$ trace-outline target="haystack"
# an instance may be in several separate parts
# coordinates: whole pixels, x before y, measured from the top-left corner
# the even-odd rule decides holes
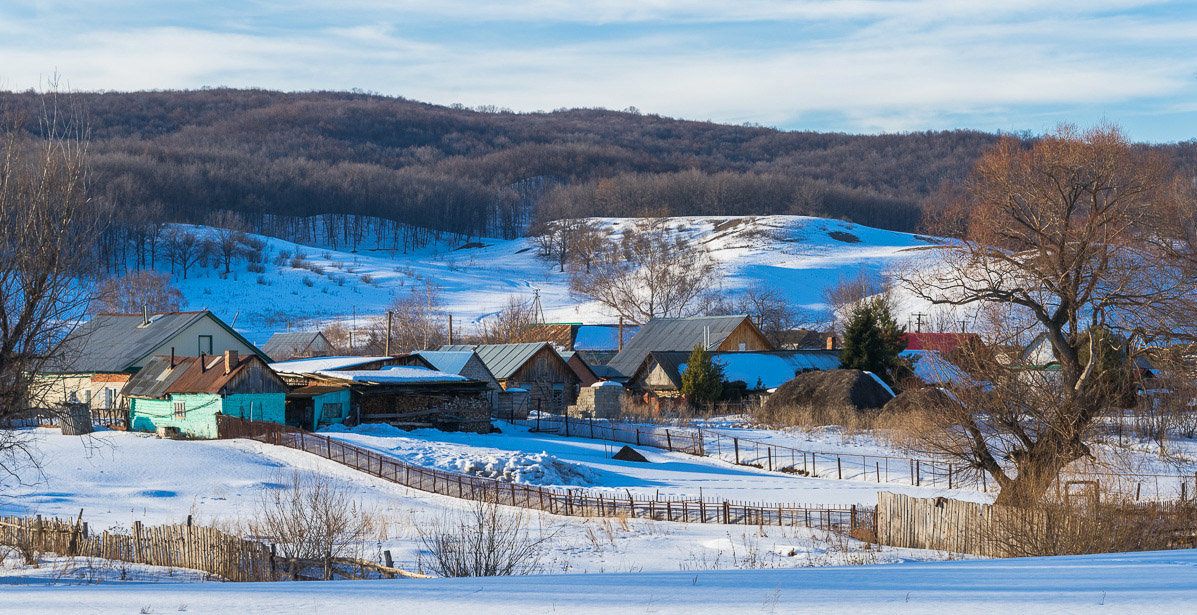
[[[777,389],[765,402],[765,410],[799,406],[803,406],[818,410],[833,410],[845,408],[853,408],[858,410],[879,409],[894,397],[886,388],[869,374],[861,370],[838,369],[823,371],[813,371],[800,374]]]
[[[885,404],[883,410],[890,414],[908,414],[914,412],[918,412],[933,408],[943,408],[952,404],[959,405],[959,402],[954,399],[937,387],[919,387],[909,389],[902,392]]]
[[[614,454],[612,458],[617,460],[647,463],[648,461],[643,455],[629,446],[625,445],[618,452]]]

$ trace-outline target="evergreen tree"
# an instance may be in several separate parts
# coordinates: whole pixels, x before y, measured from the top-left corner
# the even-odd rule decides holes
[[[903,364],[898,355],[905,348],[904,329],[897,324],[886,302],[880,298],[860,303],[854,309],[844,332],[841,362],[843,368],[869,371],[877,375],[888,384],[893,385]]]
[[[692,402],[701,403],[711,403],[719,400],[723,392],[723,382],[724,376],[722,366],[714,363],[709,352],[699,345],[695,345],[687,361],[685,370],[682,374],[682,391]]]

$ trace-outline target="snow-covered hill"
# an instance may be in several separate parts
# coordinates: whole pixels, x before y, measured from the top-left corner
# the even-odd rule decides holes
[[[256,342],[263,342],[271,333],[292,326],[311,326],[330,321],[361,324],[383,312],[395,296],[429,284],[438,288],[445,307],[461,328],[469,329],[503,307],[511,295],[528,301],[538,292],[547,320],[562,322],[612,322],[614,317],[600,305],[570,297],[567,274],[538,256],[533,239],[484,239],[467,243],[445,239],[410,252],[364,248],[355,253],[260,236],[266,245],[265,273],[249,272],[243,262],[226,278],[219,269],[200,269],[174,282],[184,293],[189,309],[210,308],[227,320],[237,316],[236,326]],[[758,283],[777,289],[795,304],[827,317],[823,290],[845,278],[890,269],[934,243],[932,238],[866,227],[843,221],[797,216],[765,216],[757,217],[682,217],[669,220],[680,232],[707,246],[721,268],[720,290],[733,293]],[[626,219],[595,219],[614,232],[635,221]]]

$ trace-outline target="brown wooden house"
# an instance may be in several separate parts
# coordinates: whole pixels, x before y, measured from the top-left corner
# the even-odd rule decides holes
[[[474,350],[505,390],[523,389],[528,391],[530,408],[561,413],[576,399],[581,380],[575,371],[552,345],[546,342],[482,345],[449,345],[440,347],[440,351],[455,351]]]
[[[711,351],[740,352],[776,350],[747,315],[726,316],[683,318],[656,318],[649,321],[639,331],[607,365],[627,378],[631,377],[644,362],[651,352],[689,352],[697,345]]]

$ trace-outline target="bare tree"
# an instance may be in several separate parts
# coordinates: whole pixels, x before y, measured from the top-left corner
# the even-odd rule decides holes
[[[781,347],[785,340],[786,333],[813,321],[813,316],[805,310],[790,303],[782,293],[775,288],[761,283],[755,283],[743,291],[733,295],[712,292],[704,295],[701,300],[699,313],[711,316],[745,314],[750,316],[764,335],[777,347]]]
[[[536,323],[535,309],[531,300],[515,295],[510,295],[504,307],[492,317],[482,322],[479,335],[480,342],[486,344],[493,344],[508,343],[518,341],[522,333]]]
[[[7,117],[0,126],[0,421],[17,415],[31,407],[41,405],[44,393],[37,377],[61,350],[62,341],[86,313],[91,279],[96,269],[96,242],[109,216],[88,197],[89,180],[85,131],[75,118],[61,115],[55,94],[47,95],[37,137],[26,136],[19,128],[21,118]],[[0,442],[0,453],[5,453],[14,443],[7,431]]]
[[[100,283],[92,308],[95,313],[134,313],[147,309],[151,312],[165,312],[178,311],[184,302],[182,293],[171,284],[169,275],[148,270],[129,272],[123,276],[109,278]]]
[[[390,315],[390,344],[387,343],[388,328],[386,314],[375,321],[369,332],[368,351],[374,353],[382,353],[389,347],[392,352],[399,350],[421,350],[434,349],[447,342],[448,338],[447,318],[444,312],[437,288],[429,283],[422,287],[413,288],[409,293],[397,297],[388,308]]]
[[[689,240],[669,226],[669,219],[645,218],[627,226],[618,239],[608,239],[596,252],[593,265],[589,270],[574,270],[570,282],[571,292],[576,296],[597,301],[631,322],[646,322],[655,317],[675,317],[691,315],[697,311],[697,300],[715,284],[719,269],[706,248]]]
[[[996,305],[1001,336],[1012,338],[1025,331],[1045,335],[1060,371],[1049,377],[992,363],[973,366],[976,373],[985,373],[992,389],[958,387],[956,403],[931,413],[945,418],[938,447],[992,476],[1001,489],[997,503],[1026,506],[1038,501],[1067,464],[1090,453],[1085,441],[1091,426],[1110,402],[1087,329],[1097,323],[1128,339],[1151,339],[1189,331],[1197,280],[1185,266],[1193,261],[1191,249],[1176,234],[1192,225],[1192,219],[1178,218],[1169,193],[1169,168],[1159,155],[1129,144],[1116,128],[1101,127],[1083,133],[1065,126],[1029,146],[1006,138],[982,157],[966,185],[967,198],[957,211],[967,219],[967,235],[942,251],[942,264],[904,275],[905,286],[917,296],[938,305]]]
[[[206,224],[214,229],[214,237],[211,243],[213,252],[220,258],[226,274],[230,273],[231,265],[235,259],[247,253],[248,239],[247,232],[249,228],[240,215],[235,212],[223,210],[210,213],[206,220]]]
[[[164,243],[166,256],[171,263],[172,274],[178,266],[184,280],[188,277],[189,269],[206,257],[210,249],[210,244],[191,231],[173,225],[167,229],[164,235]]]

